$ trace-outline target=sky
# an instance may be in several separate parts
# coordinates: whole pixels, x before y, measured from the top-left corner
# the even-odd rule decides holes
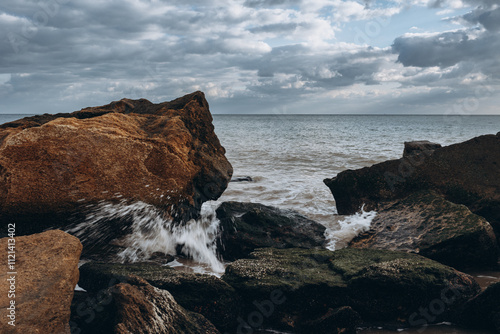
[[[198,90],[205,92],[212,113],[323,114],[500,114],[500,0],[168,0],[3,0],[0,4],[0,114],[31,114],[69,112],[126,98],[144,98],[156,103],[170,100]]]

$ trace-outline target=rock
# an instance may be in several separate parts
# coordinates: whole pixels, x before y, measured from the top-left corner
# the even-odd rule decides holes
[[[143,278],[155,287],[169,291],[180,305],[189,310],[201,314],[214,324],[219,330],[225,330],[235,325],[241,309],[241,301],[234,289],[225,282],[214,276],[181,272],[169,267],[148,263],[119,264],[87,263],[80,267],[80,277],[79,286],[92,293],[96,293],[118,282],[128,282],[130,276],[137,276]]]
[[[417,155],[424,152],[428,155],[432,153],[435,150],[442,147],[440,144],[431,142],[426,140],[421,141],[404,142],[404,148],[403,157],[408,157],[412,156]]]
[[[489,286],[486,290],[471,300],[465,305],[464,310],[457,322],[463,325],[477,329],[481,329],[494,330],[498,333],[500,333],[500,282],[498,282]]]
[[[70,307],[73,296],[73,292],[79,278],[78,264],[82,246],[78,239],[68,234],[58,230],[53,230],[42,233],[27,236],[15,237],[15,267],[10,269],[7,265],[8,238],[0,238],[0,248],[5,251],[5,257],[0,274],[0,308],[0,333],[69,333]],[[15,327],[8,325],[10,310],[11,301],[15,301]],[[8,297],[9,291],[13,291],[12,299]],[[14,276],[16,280],[9,280]],[[8,274],[13,271],[17,274]]]
[[[249,176],[245,176],[243,177],[235,177],[230,180],[230,182],[251,182],[254,180]]]
[[[105,106],[88,108],[68,114],[39,115],[0,125],[0,223],[12,222],[17,223],[18,234],[31,233],[55,226],[63,226],[71,216],[94,204],[104,201],[117,202],[121,199],[144,202],[161,209],[167,219],[172,218],[178,222],[198,217],[200,208],[204,201],[217,199],[225,189],[232,175],[232,167],[225,157],[225,151],[215,134],[208,105],[203,93],[196,92],[170,102],[155,104],[143,99],[137,100],[123,99]]]
[[[335,198],[338,213],[344,215],[355,214],[365,203],[365,210],[377,209],[379,205],[389,201],[404,198],[419,190],[429,189],[435,191],[449,201],[453,203],[466,205],[472,212],[485,218],[492,226],[498,238],[500,234],[500,135],[484,135],[465,142],[444,147],[431,151],[425,151],[421,154],[396,160],[388,161],[358,170],[349,170],[339,173],[336,177],[324,180]]]
[[[291,248],[295,247],[308,248],[323,247],[325,243],[325,227],[291,210],[282,210],[272,207],[254,203],[224,202],[216,210],[217,217],[220,221],[220,236],[217,242],[217,251],[226,260],[233,260],[246,257],[256,248],[272,247],[277,248]]]
[[[187,311],[177,304],[173,296],[167,291],[156,288],[150,285],[144,280],[138,277],[129,277],[127,283],[120,283],[102,291],[100,301],[91,305],[85,303],[80,295],[80,303],[74,304],[75,312],[81,311],[79,319],[74,316],[73,331],[77,332],[102,334],[106,333],[127,334],[131,333],[144,334],[154,333],[163,334],[195,334],[202,333],[215,334],[219,333],[215,327],[201,315]]]
[[[300,328],[300,332],[308,333],[343,334],[356,334],[357,330],[356,329],[361,323],[361,318],[358,313],[350,307],[346,306],[335,309],[328,309],[327,313],[319,318],[305,323]]]
[[[248,318],[242,319],[248,324],[257,324],[255,312],[261,312],[263,325],[288,330],[297,330],[332,309],[349,305],[366,323],[391,322],[398,323],[402,326],[419,326],[424,318],[421,312],[431,312],[428,322],[439,322],[448,320],[455,316],[458,309],[470,298],[478,294],[480,289],[472,277],[419,255],[385,250],[361,249],[344,249],[333,252],[328,250],[284,249],[265,248],[257,250],[250,254],[251,258],[238,260],[230,264],[222,278],[239,292],[245,303],[245,314],[249,314]],[[263,310],[272,310],[265,314]]]
[[[384,249],[414,252],[447,265],[460,269],[478,267],[493,266],[497,264],[498,256],[498,247],[494,232],[490,224],[483,218],[472,213],[466,206],[454,204],[444,199],[431,191],[422,191],[411,195],[405,199],[394,202],[386,208],[377,213],[371,224],[370,230],[359,235],[350,242],[349,247]]]

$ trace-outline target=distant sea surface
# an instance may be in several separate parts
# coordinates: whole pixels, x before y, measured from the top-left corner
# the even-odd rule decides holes
[[[461,142],[480,135],[498,133],[500,129],[500,116],[420,116],[350,115],[214,115],[215,131],[226,151],[226,155],[233,166],[235,177],[250,176],[254,182],[231,182],[220,200],[225,201],[230,200],[256,202],[296,210],[326,225],[334,223],[333,215],[336,211],[332,194],[323,183],[323,179],[336,176],[339,172],[349,169],[358,169],[391,159],[399,159],[402,155],[405,141],[426,140],[439,143],[443,146]]]

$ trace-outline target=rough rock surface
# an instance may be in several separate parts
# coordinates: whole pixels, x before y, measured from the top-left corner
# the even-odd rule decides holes
[[[429,154],[433,152],[428,152],[442,147],[440,144],[431,142],[426,140],[421,141],[404,142],[404,148],[403,157],[409,157],[415,155],[420,154],[424,152],[427,154]]]
[[[498,333],[500,333],[500,281],[490,286],[478,296],[474,298],[466,304],[463,312],[459,318],[458,322],[468,327],[494,330]]]
[[[18,234],[34,233],[50,226],[60,226],[76,209],[102,201],[116,201],[123,199],[148,203],[164,210],[166,217],[172,215],[178,221],[198,216],[202,202],[220,197],[232,175],[232,167],[225,157],[225,151],[215,134],[208,105],[203,93],[196,92],[170,102],[155,104],[143,99],[137,100],[124,99],[104,106],[87,108],[69,114],[43,115],[35,116],[0,125],[0,222],[18,222]]]
[[[308,322],[327,312],[329,308],[334,309],[344,306],[349,306],[360,315],[364,322],[395,322],[405,326],[417,326],[423,316],[418,313],[420,307],[428,309],[433,300],[442,300],[443,308],[432,315],[433,322],[445,321],[455,317],[458,309],[470,298],[478,294],[480,289],[472,277],[419,255],[393,251],[349,248],[333,252],[325,250],[285,249],[266,248],[257,250],[251,254],[251,258],[237,260],[228,266],[222,278],[232,286],[242,295],[246,310],[249,314],[259,308],[252,301],[262,304],[266,301],[273,301],[273,311],[266,319],[268,325],[290,330],[304,329]]]
[[[464,204],[474,213],[484,217],[492,226],[498,238],[500,234],[500,133],[496,135],[486,135],[474,138],[465,142],[436,149],[435,151],[425,151],[421,154],[396,160],[388,161],[358,170],[349,170],[339,173],[336,177],[324,180],[325,184],[330,188],[335,198],[338,214],[354,214],[365,204],[365,210],[377,209],[380,203],[403,198],[419,190],[426,189],[431,189],[444,196],[448,201],[458,204]]]
[[[494,232],[490,224],[483,218],[474,214],[465,206],[451,203],[431,191],[423,191],[414,194],[405,199],[394,202],[386,208],[378,212],[371,224],[370,230],[358,236],[350,242],[349,247],[397,250],[415,252],[444,264],[457,268],[466,268],[490,266],[496,265],[498,258],[498,247]]]
[[[145,334],[155,333],[162,334],[197,334],[201,333],[214,334],[219,333],[215,327],[201,315],[187,311],[177,304],[173,296],[167,291],[156,288],[150,285],[144,280],[138,277],[129,277],[127,283],[119,283],[103,291],[98,303],[94,303],[92,311],[75,305],[75,312],[82,311],[79,318],[75,317],[72,327],[75,332],[79,330],[85,333]],[[81,299],[80,305],[85,305],[85,300]]]
[[[271,247],[276,248],[310,248],[321,247],[325,245],[324,226],[293,211],[280,209],[260,204],[233,202],[223,202],[216,211],[217,217],[220,221],[220,236],[217,243],[217,251],[226,260],[233,260],[246,257],[257,248]]]
[[[87,263],[80,267],[80,286],[91,293],[96,293],[118,282],[127,282],[130,276],[137,276],[146,280],[155,287],[169,291],[180,305],[189,310],[203,315],[215,325],[219,330],[225,330],[235,325],[241,310],[241,301],[234,289],[225,282],[215,276],[180,272],[169,267],[148,263],[121,264]]]
[[[6,258],[2,265],[0,275],[0,318],[0,333],[69,333],[70,307],[74,290],[79,278],[78,264],[82,246],[78,239],[57,229],[48,232],[15,238],[15,266],[14,271],[7,266],[8,237],[0,239],[0,248],[5,251]],[[15,327],[8,325],[10,311],[6,308],[10,306],[10,300],[15,300]],[[13,276],[7,273],[15,271],[15,298],[8,298],[8,292],[11,287],[9,280]]]

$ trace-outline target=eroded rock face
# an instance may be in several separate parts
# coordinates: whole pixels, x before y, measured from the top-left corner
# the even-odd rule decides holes
[[[324,180],[325,184],[329,187],[333,194],[339,214],[354,214],[365,204],[365,210],[378,209],[380,203],[404,198],[417,191],[426,189],[433,190],[449,201],[458,204],[464,204],[474,213],[483,217],[491,224],[498,238],[500,234],[500,134],[480,136],[465,142],[435,149],[434,151],[424,151],[420,154],[396,160],[388,161],[358,170],[349,170],[339,173],[336,177]]]
[[[241,301],[235,290],[225,282],[214,276],[181,272],[169,267],[148,263],[118,264],[96,263],[86,263],[80,268],[81,276],[79,285],[91,294],[95,294],[118,282],[127,283],[131,276],[139,276],[155,287],[169,291],[180,305],[188,310],[201,314],[214,324],[219,330],[224,331],[234,327],[241,310]]]
[[[155,104],[143,99],[139,100],[124,99],[105,106],[88,108],[68,114],[43,115],[26,118],[0,126],[0,222],[18,222],[18,233],[28,233],[63,224],[75,211],[80,212],[82,207],[102,201],[117,201],[122,198],[131,201],[141,201],[162,209],[166,217],[181,221],[197,216],[204,201],[218,198],[226,187],[232,175],[232,167],[225,157],[225,151],[215,134],[207,101],[200,91],[173,101]]]
[[[465,302],[479,293],[480,288],[472,277],[419,255],[393,251],[349,248],[333,252],[328,250],[282,249],[264,248],[251,253],[249,259],[240,259],[230,264],[222,278],[232,286],[242,295],[248,315],[260,309],[257,305],[265,305],[273,311],[265,317],[266,325],[309,333],[307,327],[317,325],[310,320],[343,306],[349,306],[367,323],[399,323],[399,327],[404,326],[421,326],[425,318],[419,312],[420,308],[428,310],[430,304],[438,302],[442,308],[432,314],[432,319],[426,322],[439,322],[454,319]]]
[[[323,247],[325,245],[324,226],[293,211],[280,209],[255,203],[223,202],[216,211],[217,217],[220,221],[220,236],[217,243],[217,251],[226,260],[233,260],[246,257],[257,248],[269,247],[280,248],[292,248],[296,247],[307,248]]]
[[[190,312],[179,306],[173,297],[168,291],[155,288],[139,277],[130,277],[127,282],[119,283],[105,290],[100,303],[95,308],[92,318],[80,318],[78,323],[73,324],[74,331],[81,330],[87,333],[104,333],[127,334],[131,333],[144,334],[154,333],[163,334],[197,334],[201,333],[214,334],[219,333],[215,327],[201,315]]]
[[[1,318],[0,333],[69,333],[70,307],[74,290],[79,278],[78,263],[82,249],[82,245],[77,238],[59,230],[53,230],[48,232],[15,238],[15,289],[15,298],[8,298],[8,292],[11,288],[10,281],[6,281],[12,277],[8,273],[12,271],[7,265],[7,258],[2,264],[0,275],[0,314]],[[11,311],[7,309],[11,300],[15,300],[15,327],[9,325],[7,316]],[[1,238],[0,243],[0,249],[7,251],[8,238]]]
[[[444,199],[431,191],[423,191],[414,194],[405,199],[388,204],[386,208],[379,211],[373,220],[369,231],[361,234],[351,241],[349,246],[356,248],[368,248],[396,250],[414,252],[442,263],[457,268],[467,268],[491,266],[496,265],[498,258],[498,247],[494,232],[490,224],[483,218],[472,213],[466,206],[454,204]]]

